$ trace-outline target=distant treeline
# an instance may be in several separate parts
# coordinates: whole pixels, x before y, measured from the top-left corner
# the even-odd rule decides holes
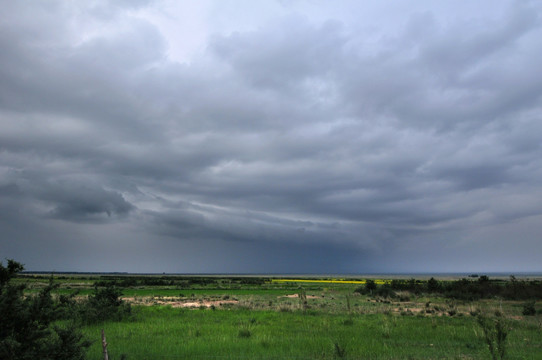
[[[112,285],[120,287],[153,286],[175,286],[181,288],[190,288],[194,286],[208,287],[211,286],[232,288],[232,286],[249,285],[258,286],[270,281],[268,279],[256,277],[196,277],[162,276],[158,277],[154,276],[102,276],[100,280],[96,281],[94,285],[101,286],[108,286]]]
[[[395,279],[380,285],[372,279],[367,279],[366,284],[356,289],[356,292],[369,294],[385,297],[396,297],[397,293],[403,291],[415,294],[433,294],[455,299],[472,300],[492,298],[499,298],[513,300],[542,299],[542,280],[520,280],[513,276],[508,279],[491,279],[486,275],[473,275],[459,280],[437,280],[433,278],[428,280],[410,279]],[[94,285],[99,287],[114,286],[121,288],[153,286],[175,287],[180,289],[201,288],[229,289],[259,287],[263,286],[272,287],[270,277],[242,276],[216,276],[152,275],[110,274],[97,275],[85,277],[78,275],[63,274],[54,278],[59,280],[72,279],[94,281]],[[30,278],[44,279],[44,275],[20,274],[21,277]],[[296,287],[300,285],[293,282],[289,284],[282,284],[281,287]]]
[[[180,286],[182,287],[196,285],[201,286],[218,285],[261,285],[265,283],[270,283],[270,279],[265,277],[239,276],[200,276],[178,275],[139,275],[117,273],[113,274],[100,274],[85,276],[70,274],[54,274],[55,280],[88,280],[93,281],[96,286],[110,286],[112,285],[120,287],[149,286]],[[52,274],[23,273],[16,276],[29,279],[46,279]]]
[[[393,280],[389,283],[379,286],[371,280],[367,280],[366,285],[355,290],[356,292],[365,293],[370,293],[374,295],[386,297],[392,297],[397,296],[397,291],[407,291],[416,294],[429,293],[455,299],[468,300],[473,300],[493,298],[500,298],[512,300],[542,299],[542,281],[536,280],[518,280],[512,275],[509,280],[490,280],[488,276],[482,275],[476,280],[466,279],[466,278],[454,281],[440,281],[433,278],[426,280],[418,280],[414,279],[406,280]]]

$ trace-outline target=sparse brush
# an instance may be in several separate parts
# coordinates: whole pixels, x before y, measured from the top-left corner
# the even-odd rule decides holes
[[[301,287],[299,292],[298,295],[300,306],[304,311],[308,309],[309,308],[306,294],[305,290],[302,288]]]
[[[383,337],[389,339],[391,336],[391,331],[392,325],[388,317],[385,317],[383,320],[382,327],[381,325],[382,335]]]
[[[479,308],[473,308],[471,307],[469,311],[469,314],[474,317],[479,315],[481,312]]]
[[[278,309],[279,312],[291,312],[292,310],[290,306],[285,304],[283,304],[279,306]]]
[[[483,331],[484,339],[493,360],[504,359],[506,352],[506,341],[509,329],[506,326],[504,317],[497,317],[492,319],[482,315],[479,315],[477,319],[479,324]]]
[[[409,302],[411,301],[411,297],[409,292],[405,291],[398,291],[400,292],[396,292],[395,295],[401,303],[402,302]]]
[[[347,294],[346,297],[346,305],[348,313],[351,313],[351,303],[349,294]]]
[[[448,308],[447,312],[449,316],[453,316],[457,314],[457,307],[455,302],[453,301],[447,302]]]

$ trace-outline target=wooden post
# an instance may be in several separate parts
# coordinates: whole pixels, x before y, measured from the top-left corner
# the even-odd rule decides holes
[[[102,338],[102,342],[103,352],[104,360],[109,360],[108,355],[107,348],[107,344],[105,336],[104,329],[102,329],[101,332]]]

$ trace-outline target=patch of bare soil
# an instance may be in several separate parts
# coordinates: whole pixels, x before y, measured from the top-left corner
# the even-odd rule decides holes
[[[278,297],[293,298],[299,298],[299,294],[293,294],[289,295],[280,296]],[[306,298],[309,299],[315,299],[320,298],[319,296],[309,295],[307,295]]]
[[[177,298],[171,298],[167,297],[155,298],[147,297],[139,298],[127,297],[122,299],[132,304],[137,305],[151,306],[153,305],[168,305],[174,308],[197,308],[204,307],[209,308],[213,306],[218,307],[229,304],[237,304],[240,302],[237,300],[180,300]]]
[[[425,310],[424,308],[412,307],[408,307],[404,308],[395,308],[391,310],[395,313],[407,312],[409,311],[412,313],[417,314],[421,312],[424,312]]]
[[[202,300],[204,301],[190,302],[185,302],[181,301],[173,302],[165,302],[164,305],[170,305],[173,307],[194,308],[205,307],[209,308],[213,306],[218,307],[228,304],[236,304],[240,302],[237,300]]]

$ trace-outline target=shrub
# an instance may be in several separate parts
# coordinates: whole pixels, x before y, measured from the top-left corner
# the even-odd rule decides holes
[[[457,314],[457,309],[456,305],[454,301],[449,301],[451,302],[447,302],[448,309],[447,312],[449,316],[453,316]]]
[[[120,297],[122,294],[120,290],[113,285],[109,285],[103,288],[95,287],[94,294],[89,296],[87,302],[82,304],[81,309],[81,316],[83,321],[87,323],[94,323],[107,320],[114,320],[118,321],[128,317],[131,313],[131,308],[130,304],[124,302]]]
[[[370,279],[367,279],[366,281],[365,288],[366,292],[371,293],[375,290],[376,290],[377,286],[374,280]]]
[[[378,288],[374,291],[374,295],[376,295],[386,299],[392,299],[396,297],[396,295],[395,291],[392,290],[391,287],[385,285]]]
[[[64,360],[84,360],[86,350],[91,343],[84,339],[79,329],[73,322],[64,327],[53,326],[53,322],[59,318],[58,304],[54,302],[51,296],[51,291],[56,287],[51,276],[49,284],[36,296],[24,297],[24,285],[11,285],[11,280],[16,274],[24,269],[23,265],[9,259],[6,268],[0,261],[0,359],[11,360],[49,359]]]
[[[527,302],[523,304],[523,307],[522,314],[528,316],[534,316],[536,313],[535,305],[535,301],[533,300],[534,301]]]
[[[506,352],[506,339],[508,334],[508,330],[505,323],[505,319],[502,317],[498,317],[491,319],[480,314],[477,319],[479,324],[483,331],[485,343],[488,345],[488,349],[493,360],[504,359]]]
[[[428,280],[427,284],[427,288],[428,292],[432,293],[439,292],[441,288],[440,289],[440,284],[437,280],[432,277]]]
[[[305,290],[304,289],[300,287],[299,290],[298,296],[300,305],[304,311],[308,309],[309,307]]]

